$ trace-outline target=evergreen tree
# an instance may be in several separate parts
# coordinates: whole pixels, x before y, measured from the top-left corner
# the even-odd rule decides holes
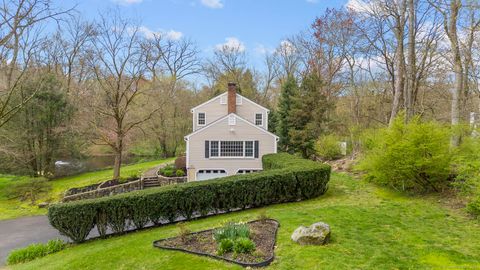
[[[277,115],[278,114],[276,110],[271,109],[268,118],[268,131],[269,131],[275,134],[278,126],[278,122]]]
[[[276,120],[278,124],[277,129],[276,127],[277,134],[280,138],[279,143],[280,149],[283,151],[292,152],[289,131],[291,129],[292,129],[294,118],[290,117],[292,107],[293,99],[297,92],[298,92],[298,88],[296,80],[293,76],[289,76],[282,86],[281,93],[278,106],[278,111],[276,116]]]
[[[322,83],[319,77],[313,73],[304,78],[300,87],[297,93],[293,98],[288,122],[292,123],[292,125],[288,132],[291,147],[294,153],[295,152],[301,153],[303,157],[307,158],[311,157],[314,152],[314,145],[315,141],[322,133],[325,129],[327,121],[326,113],[330,106],[325,96],[322,92]]]

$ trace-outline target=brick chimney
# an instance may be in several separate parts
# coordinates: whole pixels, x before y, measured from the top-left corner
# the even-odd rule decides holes
[[[227,98],[228,98],[227,102],[228,110],[228,114],[232,113],[236,113],[236,83],[230,82],[228,84],[228,89]]]

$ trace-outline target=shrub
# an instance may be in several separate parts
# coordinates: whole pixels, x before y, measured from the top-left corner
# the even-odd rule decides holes
[[[186,167],[186,158],[185,156],[181,156],[176,159],[174,163],[175,167],[175,168],[180,169],[185,169]]]
[[[173,176],[173,170],[167,169],[169,170],[164,170],[163,173],[164,176],[169,177]]]
[[[247,224],[241,223],[229,223],[222,227],[214,231],[214,239],[218,242],[219,242],[224,239],[230,239],[234,240],[241,237],[245,237],[248,238],[250,234],[249,228]]]
[[[234,245],[234,240],[227,238],[225,238],[220,241],[218,245],[217,251],[219,255],[222,255],[229,252],[233,251]]]
[[[57,252],[64,249],[66,247],[66,243],[59,239],[54,240],[50,240],[45,244],[32,244],[24,248],[14,250],[8,255],[7,262],[8,265],[16,264],[26,262],[33,260],[37,258],[43,257],[49,254]]]
[[[182,242],[186,243],[187,242],[188,242],[191,231],[187,228],[186,224],[182,222],[176,223],[179,230],[179,236]]]
[[[255,244],[251,239],[244,237],[240,237],[242,238],[239,238],[234,241],[233,252],[238,254],[239,253],[250,253],[255,250]]]
[[[177,177],[183,177],[185,174],[183,170],[179,169],[178,169],[175,174]]]
[[[452,184],[456,190],[458,192],[466,198],[468,202],[466,210],[474,216],[480,216],[480,139],[478,138],[466,137],[460,146],[456,149],[453,160],[454,165],[453,168],[453,172],[455,175],[455,180]]]
[[[316,155],[323,159],[324,160],[334,160],[340,158],[342,155],[340,144],[340,143],[337,137],[333,135],[328,135],[320,137],[316,142],[315,145],[315,149]]]
[[[480,216],[480,197],[478,197],[468,203],[466,208],[469,213],[477,217]]]
[[[164,167],[159,169],[159,173],[162,175],[166,176],[165,174],[166,172],[172,175],[169,176],[173,175],[174,170],[175,172],[175,167],[173,165],[169,164]]]
[[[433,191],[439,191],[447,186],[450,173],[450,169],[451,155],[449,151],[449,147],[450,133],[448,129],[434,122],[423,122],[416,118],[412,119],[408,124],[404,124],[404,117],[398,117],[390,128],[382,129],[375,142],[366,153],[364,157],[360,162],[358,168],[365,171],[367,179],[371,180],[377,183],[390,186],[396,189],[414,191],[418,192]]]
[[[216,211],[227,211],[309,199],[322,195],[327,189],[330,176],[330,166],[303,159],[287,154],[271,154],[262,156],[264,171],[258,173],[237,175],[205,181],[197,181],[136,191],[112,196],[51,205],[48,210],[48,217],[53,227],[76,242],[82,242],[94,226],[99,225],[103,228],[107,226],[117,232],[125,231],[127,222],[132,221],[135,228],[140,228],[148,222],[158,223],[161,219],[173,221],[177,218],[182,217],[189,219],[196,213],[203,216]]]
[[[453,185],[457,192],[468,197],[478,195],[480,195],[480,139],[476,138],[466,137],[460,146],[456,149],[453,160],[454,165],[453,167],[453,171],[456,176]]]

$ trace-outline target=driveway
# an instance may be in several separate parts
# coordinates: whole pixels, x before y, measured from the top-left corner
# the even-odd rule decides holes
[[[5,263],[6,258],[11,250],[23,247],[33,243],[42,243],[47,242],[52,239],[59,238],[66,240],[68,240],[68,238],[61,236],[57,230],[52,227],[49,223],[47,216],[34,216],[30,217],[27,217],[15,219],[0,221],[0,265]]]

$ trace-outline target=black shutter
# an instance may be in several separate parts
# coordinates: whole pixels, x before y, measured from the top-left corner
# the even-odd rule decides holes
[[[255,141],[254,142],[254,157],[257,158],[259,157],[259,141],[257,140]]]
[[[209,142],[207,139],[205,142],[205,158],[209,158]]]

